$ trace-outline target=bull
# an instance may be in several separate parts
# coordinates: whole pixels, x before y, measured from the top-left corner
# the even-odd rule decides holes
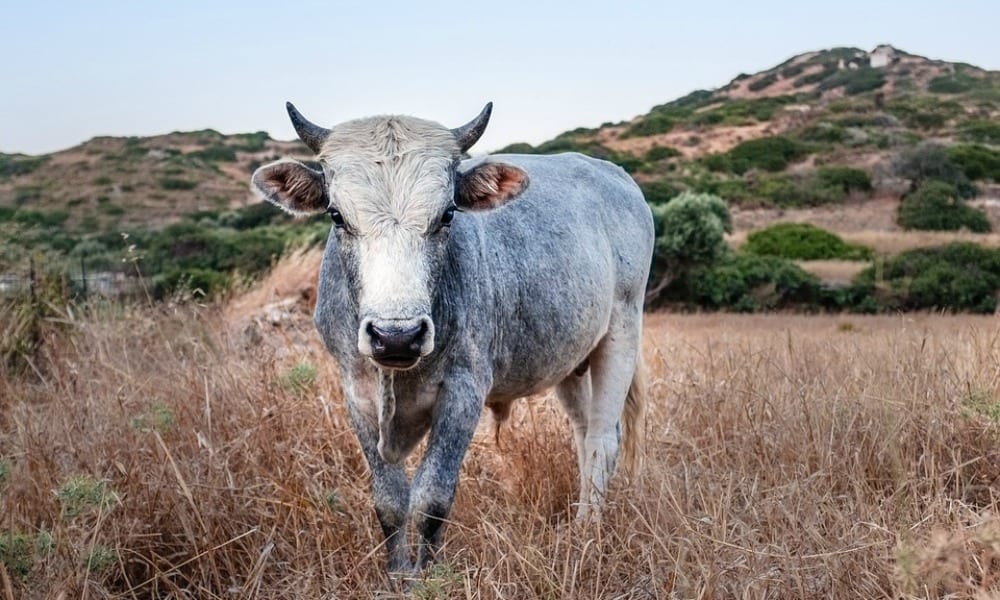
[[[286,107],[298,136],[317,156],[318,168],[285,159],[258,168],[252,176],[252,188],[266,200],[295,215],[328,214],[332,222],[320,272],[314,324],[339,367],[348,416],[369,467],[375,511],[385,537],[389,573],[409,573],[434,560],[456,492],[460,467],[485,405],[502,419],[514,400],[553,387],[573,426],[579,473],[578,520],[597,514],[619,458],[634,464],[640,458],[645,402],[641,354],[642,308],[654,241],[652,215],[636,183],[617,165],[574,153],[547,156],[498,155],[462,160],[487,128],[491,103],[470,123],[455,129],[409,116],[380,116],[349,121],[328,129],[309,122],[289,102]],[[426,450],[410,482],[403,461],[426,435]],[[415,564],[407,530],[411,524],[419,537]]]

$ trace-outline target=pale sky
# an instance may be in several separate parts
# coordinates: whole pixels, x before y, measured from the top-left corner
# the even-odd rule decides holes
[[[722,86],[739,73],[764,70],[800,52],[837,46],[871,48],[883,42],[917,54],[1000,70],[999,1],[867,1],[649,2],[535,1],[393,2],[192,1],[152,2],[97,0],[82,2],[8,1],[0,12],[0,152],[42,153],[70,147],[97,135],[145,135],[206,128],[232,133],[266,130],[278,140],[295,137],[283,108],[289,99],[311,120],[325,126],[371,114],[405,113],[435,120],[453,128],[469,120],[491,99],[495,105],[490,127],[475,151],[486,152],[515,141],[541,142],[565,130],[627,119],[696,89]]]

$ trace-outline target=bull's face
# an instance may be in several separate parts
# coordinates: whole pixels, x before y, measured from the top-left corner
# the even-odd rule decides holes
[[[435,348],[435,325],[431,316],[432,302],[445,261],[449,233],[457,211],[490,209],[515,198],[527,185],[527,175],[517,167],[495,162],[484,163],[470,172],[458,175],[459,157],[480,138],[489,118],[491,105],[467,125],[452,131],[435,123],[409,117],[377,117],[348,122],[327,131],[308,122],[289,104],[289,113],[302,140],[318,155],[323,171],[314,170],[294,161],[281,161],[259,168],[252,177],[253,187],[261,196],[294,214],[329,213],[335,230],[337,245],[350,294],[356,304],[359,318],[358,351],[385,369],[409,370]]]

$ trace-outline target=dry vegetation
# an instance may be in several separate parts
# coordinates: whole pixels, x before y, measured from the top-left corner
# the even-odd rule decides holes
[[[601,527],[579,527],[569,520],[577,477],[568,424],[548,398],[521,403],[496,444],[487,417],[467,458],[442,562],[411,584],[413,598],[983,598],[1000,587],[999,452],[1000,331],[992,318],[936,316],[896,317],[713,316],[653,314],[648,319],[646,349],[653,389],[645,475],[631,486],[615,489]],[[362,457],[346,424],[333,369],[313,334],[305,307],[310,299],[271,306],[269,316],[254,319],[246,297],[237,312],[188,304],[130,308],[94,307],[46,323],[34,368],[0,383],[0,598],[367,598],[389,588]],[[273,301],[270,293],[256,291],[259,305]],[[264,287],[279,288],[280,271]]]

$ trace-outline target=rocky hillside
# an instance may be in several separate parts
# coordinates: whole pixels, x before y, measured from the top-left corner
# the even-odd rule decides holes
[[[981,180],[981,190],[991,194],[990,180],[1000,178],[996,165],[1000,143],[1000,72],[988,71],[966,64],[932,60],[883,45],[869,52],[849,47],[801,54],[777,66],[752,75],[741,75],[717,90],[698,90],[629,121],[573,130],[540,145],[514,144],[501,151],[543,153],[574,150],[609,158],[623,165],[644,187],[651,202],[664,201],[683,189],[714,192],[742,208],[824,206],[852,198],[897,197],[907,189],[892,168],[894,159],[905,150],[927,141],[953,147],[956,153],[980,152],[991,166],[984,171],[970,168],[972,178]]]
[[[249,174],[262,162],[289,155],[309,156],[307,149],[297,142],[281,142],[270,139],[266,132],[226,136],[211,129],[142,138],[99,137],[67,150],[40,156],[0,155],[0,207],[34,210],[47,214],[49,220],[62,220],[67,229],[96,232],[121,227],[159,228],[193,212],[226,210],[243,206],[251,200],[248,189]]]

